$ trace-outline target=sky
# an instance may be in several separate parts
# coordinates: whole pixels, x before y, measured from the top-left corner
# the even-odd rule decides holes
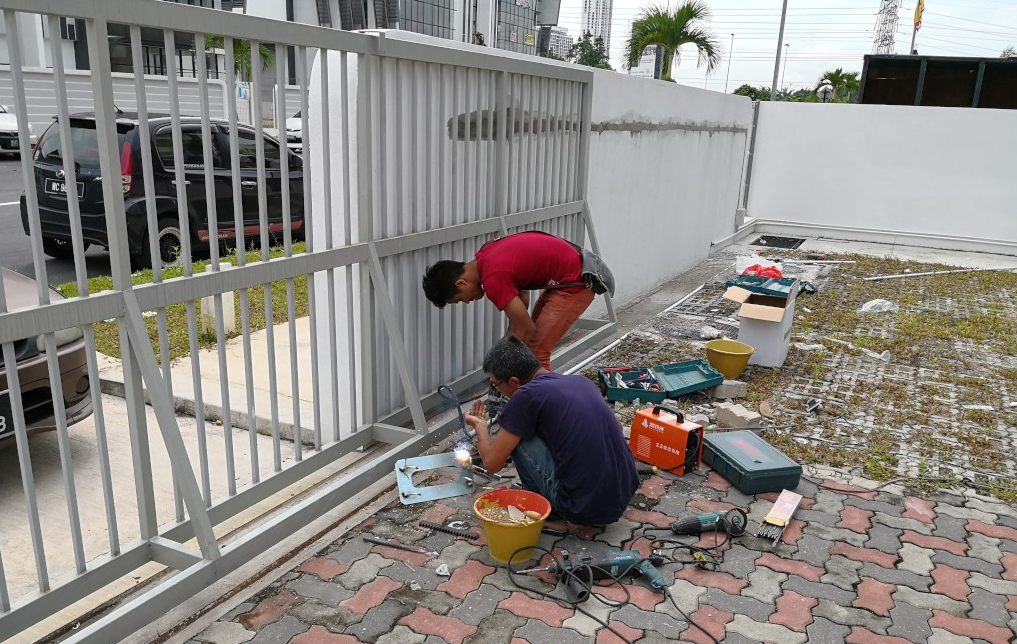
[[[787,0],[788,6],[784,38],[786,55],[780,62],[778,86],[792,89],[813,88],[824,72],[840,67],[849,72],[861,72],[865,54],[873,53],[873,43],[881,0]],[[707,77],[704,68],[696,68],[697,58],[694,46],[682,47],[679,65],[671,72],[677,83],[729,92],[746,83],[769,88],[772,82],[783,0],[705,0],[713,13],[708,25],[723,50],[723,60],[715,72]],[[915,47],[921,55],[996,57],[1008,46],[1017,47],[1017,0],[927,0]],[[631,23],[644,7],[652,3],[666,4],[667,0],[614,0],[609,62],[616,70],[622,70],[622,54]],[[911,41],[916,0],[902,0],[895,40],[896,53],[906,55]],[[559,22],[574,37],[579,36],[582,0],[562,0]]]

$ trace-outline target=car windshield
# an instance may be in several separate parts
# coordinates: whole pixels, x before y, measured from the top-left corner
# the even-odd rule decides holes
[[[81,168],[99,169],[99,160],[98,141],[95,121],[87,119],[72,119],[70,121],[70,131],[73,160]],[[44,133],[38,145],[37,160],[55,163],[62,163],[64,156],[64,151],[61,147],[61,141],[58,123],[54,122]],[[118,123],[118,148],[122,149],[127,137],[127,133],[133,129],[133,125]]]
[[[0,113],[7,113],[7,111],[6,106],[0,105]],[[299,113],[298,114],[299,116]]]
[[[299,111],[294,114],[293,115],[291,118],[301,118],[301,112]]]

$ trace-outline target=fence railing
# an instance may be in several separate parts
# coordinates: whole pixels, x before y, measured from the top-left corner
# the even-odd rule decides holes
[[[422,296],[418,283],[425,266],[442,257],[467,258],[487,238],[537,228],[598,248],[585,203],[592,75],[580,69],[373,34],[350,33],[150,0],[79,0],[0,0],[9,42],[14,108],[21,124],[29,122],[25,75],[19,54],[18,11],[42,15],[52,34],[61,15],[84,20],[89,50],[94,118],[71,118],[72,97],[61,57],[53,54],[56,121],[34,155],[22,154],[21,167],[40,306],[11,311],[0,279],[0,333],[24,498],[23,521],[0,524],[0,640],[16,634],[152,561],[177,572],[142,591],[65,641],[113,642],[252,559],[308,522],[393,472],[395,460],[420,453],[452,432],[452,422],[428,417],[441,405],[434,391],[443,383],[462,393],[484,382],[479,368],[485,349],[505,332],[503,317],[487,304],[437,311]],[[251,68],[260,69],[259,44],[275,47],[277,123],[284,121],[286,45],[295,46],[304,137],[302,160],[262,134],[261,101],[252,101],[253,128],[239,124],[235,101],[226,101],[226,119],[217,120],[212,110],[213,85],[199,68],[196,109],[171,99],[168,118],[151,116],[149,78],[135,74],[135,113],[118,113],[107,43],[110,24],[128,26],[135,70],[142,70],[141,31],[160,30],[169,51],[181,40],[225,35],[225,96],[236,96],[234,39],[250,42]],[[33,446],[18,374],[18,349],[39,339],[45,351],[62,476],[66,527],[51,529],[33,479]],[[72,457],[59,352],[66,329],[81,329],[93,412],[95,468],[80,472]],[[106,404],[100,396],[95,328],[116,319],[131,463],[112,461]],[[295,504],[269,512],[240,535],[217,537],[215,530],[269,497],[343,460],[347,469]],[[78,297],[55,300],[48,289],[46,253],[63,255],[74,262]],[[84,254],[86,244],[108,245],[112,291],[89,293]],[[608,301],[609,320],[579,320],[579,340],[555,354],[560,361],[614,331],[614,313]],[[203,397],[213,390],[202,372],[202,341],[213,346],[221,427],[206,418]],[[194,395],[194,432],[183,433],[175,412],[173,384],[190,375]],[[197,302],[209,297],[214,310],[214,339],[200,334]],[[172,362],[171,344],[185,333],[191,374]],[[279,391],[290,393],[292,438],[282,438]],[[298,312],[307,308],[310,352],[298,353]],[[224,325],[233,292],[242,333],[233,341]],[[11,592],[12,568],[32,578],[35,593]],[[225,271],[224,251],[260,248],[255,262],[236,252],[236,267]],[[165,451],[172,477],[164,486],[153,462]],[[80,498],[78,479],[95,477],[96,498]],[[180,97],[180,81],[170,68],[165,82],[169,97]],[[131,268],[152,264],[150,283],[137,283]],[[82,511],[97,508],[103,517],[82,531]],[[161,261],[178,258],[183,276],[170,278]],[[228,361],[227,344],[242,343],[243,361]],[[268,379],[268,397],[255,396],[255,378]],[[268,419],[268,438],[257,435],[257,418]],[[236,410],[246,411],[247,427],[234,426]],[[27,126],[18,131],[22,149],[29,149]],[[202,273],[195,260],[206,256],[210,269]]]

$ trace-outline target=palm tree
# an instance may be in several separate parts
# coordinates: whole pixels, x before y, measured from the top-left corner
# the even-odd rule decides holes
[[[819,80],[815,88],[817,90],[826,80],[833,88],[833,95],[831,101],[835,101],[839,98],[842,102],[850,102],[856,98],[859,90],[859,72],[844,72],[842,68],[836,68],[835,70],[824,73]]]
[[[234,67],[238,80],[243,81],[249,81],[253,79],[252,70],[252,53],[250,40],[233,39]],[[261,57],[262,67],[261,71],[265,71],[274,65],[275,57],[274,49],[263,44],[259,44],[259,52]],[[217,35],[205,35],[205,50],[225,49],[225,40],[223,36]],[[196,48],[192,42],[192,54]]]
[[[690,0],[673,9],[668,5],[651,5],[642,9],[640,16],[633,22],[630,37],[626,44],[626,69],[636,66],[645,49],[652,46],[661,46],[664,51],[661,80],[671,80],[672,64],[680,59],[680,46],[688,44],[694,44],[698,52],[697,68],[705,62],[708,74],[716,70],[722,59],[719,43],[710,31],[698,24],[710,20],[710,8],[700,0]]]

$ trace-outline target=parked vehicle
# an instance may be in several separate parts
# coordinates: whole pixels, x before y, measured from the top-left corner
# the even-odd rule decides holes
[[[38,337],[15,342],[16,367],[23,406],[26,426],[29,431],[53,430],[56,426],[52,389],[50,383],[44,337]],[[69,426],[92,415],[92,405],[87,368],[86,348],[80,328],[75,327],[55,333],[66,420]],[[35,280],[6,268],[0,268],[8,310],[39,305],[38,288]],[[8,382],[8,367],[0,351],[0,446],[10,444],[15,428]],[[66,299],[61,294],[52,290],[50,299]]]
[[[8,110],[7,106],[0,105],[0,151],[9,153],[19,155],[21,150],[19,136],[19,129],[16,115]],[[33,126],[30,123],[28,126],[30,142],[33,146],[36,142]]]
[[[286,143],[291,152],[298,154],[302,154],[302,123],[301,112],[297,111],[293,116],[286,119],[285,124],[285,137]],[[281,141],[282,137],[278,130],[274,128],[266,128],[265,132]]]
[[[95,113],[70,115],[71,142],[77,177],[73,185],[65,179],[58,123],[52,123],[43,134],[33,154],[36,191],[38,196],[44,252],[54,258],[73,258],[67,191],[76,191],[84,244],[109,247],[100,173]],[[171,122],[167,115],[152,115],[147,126],[153,153],[153,177],[158,226],[158,248],[162,266],[179,262],[184,230],[179,217]],[[134,269],[152,267],[143,176],[139,121],[135,113],[118,112],[116,121],[131,263]],[[197,117],[181,117],[181,135],[188,227],[192,252],[207,255],[210,235],[201,125]],[[285,226],[281,188],[282,176],[289,178],[291,226],[294,238],[302,238],[304,203],[301,157],[283,151],[277,141],[265,135],[264,148],[268,232],[278,236]],[[214,193],[219,242],[227,246],[236,243],[228,122],[212,120],[211,127]],[[260,233],[255,129],[242,124],[239,128],[239,170],[245,242],[257,241]],[[27,203],[22,194],[21,209],[24,232],[29,235]]]

